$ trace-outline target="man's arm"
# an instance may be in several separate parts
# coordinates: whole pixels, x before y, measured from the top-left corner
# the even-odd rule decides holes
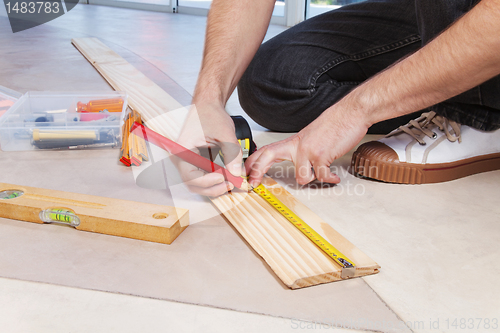
[[[422,49],[376,76],[366,84],[349,96],[350,102],[359,104],[363,111],[367,120],[372,124],[376,122],[406,114],[426,108],[448,99],[474,87],[499,74],[500,70],[500,0],[484,0]]]
[[[202,67],[199,76],[194,95],[194,102],[207,103],[215,103],[223,107],[235,88],[240,78],[258,49],[266,33],[272,14],[275,0],[255,0],[251,1],[235,0],[214,0],[209,13],[208,18],[204,52]]]
[[[305,184],[315,179],[325,182],[339,183],[340,179],[330,171],[329,167],[332,162],[352,149],[363,137],[370,126],[377,122],[420,110],[443,101],[476,86],[500,73],[500,4],[500,0],[482,0],[479,4],[427,45],[412,55],[394,65],[361,85],[336,104],[326,110],[323,114],[297,134],[288,139],[262,148],[248,159],[246,166],[250,173],[250,183],[256,186],[273,163],[283,160],[293,161],[296,168],[296,178],[299,184]]]
[[[197,117],[201,123],[203,134],[195,133],[198,126],[191,126],[191,122],[187,122],[178,141],[186,147],[191,148],[209,145],[219,146],[224,154],[227,169],[234,175],[241,175],[242,153],[236,137],[233,121],[225,111],[225,105],[243,73],[258,49],[266,33],[272,14],[275,0],[214,0],[209,11],[203,60],[193,98],[193,103],[196,108]],[[225,193],[228,188],[232,189],[233,185],[226,182],[221,174],[215,173],[205,174],[189,164],[182,163],[179,168],[183,179],[192,191],[209,196],[215,196]]]

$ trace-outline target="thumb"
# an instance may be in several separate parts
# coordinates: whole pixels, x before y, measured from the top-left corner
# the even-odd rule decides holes
[[[235,136],[235,139],[233,142],[224,142],[219,144],[223,154],[224,158],[224,163],[227,169],[232,175],[240,177],[242,174],[242,167],[243,157],[241,147]]]

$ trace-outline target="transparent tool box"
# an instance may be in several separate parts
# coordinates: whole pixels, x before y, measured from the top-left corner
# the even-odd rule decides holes
[[[18,99],[0,119],[0,143],[2,151],[14,151],[60,149],[114,148],[121,146],[120,129],[123,123],[123,116],[127,107],[127,97],[125,92],[87,92],[83,93],[73,92],[28,92]]]
[[[21,93],[11,90],[2,86],[0,86],[0,118],[9,110],[22,95]]]

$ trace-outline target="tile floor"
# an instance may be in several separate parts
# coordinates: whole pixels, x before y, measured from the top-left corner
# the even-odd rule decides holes
[[[383,266],[381,273],[363,279],[389,308],[406,323],[405,329],[417,332],[498,332],[500,316],[500,285],[498,281],[500,250],[497,244],[500,234],[498,195],[500,182],[500,172],[490,172],[443,184],[419,186],[404,186],[378,183],[355,178],[344,172],[350,160],[347,156],[335,162],[334,166],[339,168],[344,184],[332,192],[324,190],[313,193],[293,185],[292,179],[282,178],[280,182],[325,220],[334,220],[336,229]],[[0,278],[0,323],[4,332],[256,332],[283,332],[327,330],[332,328],[287,319],[151,299],[9,279]],[[201,58],[205,19],[201,17],[146,12],[95,6],[78,5],[73,11],[46,25],[76,37],[94,36],[135,53],[165,73],[188,92],[192,94]],[[24,39],[12,49],[1,47],[0,54],[16,53],[16,61],[0,56],[0,84],[21,92],[40,89],[40,80],[49,75],[55,75],[42,89],[58,91],[57,81],[68,83],[77,89],[84,89],[95,76],[72,77],[61,71],[50,70],[62,65],[57,62],[57,54],[62,51],[43,47],[43,29],[35,28],[20,34]],[[271,133],[252,123],[256,141],[260,145],[284,138],[287,134]],[[10,35],[3,6],[0,10],[0,38]],[[228,111],[233,114],[243,114],[234,95],[228,104]],[[27,48],[37,47],[40,51],[39,58],[23,56]],[[285,28],[271,25],[268,36],[273,36]],[[48,62],[44,67],[36,67],[38,61]],[[103,82],[102,88],[110,89]]]

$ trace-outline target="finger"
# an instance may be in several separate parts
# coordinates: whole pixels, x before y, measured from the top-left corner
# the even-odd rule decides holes
[[[208,188],[193,186],[188,186],[189,190],[192,192],[202,195],[206,196],[215,197],[222,195],[226,193],[234,188],[234,185],[227,181]]]
[[[242,175],[242,167],[243,157],[241,147],[237,140],[234,142],[223,142],[219,143],[222,153],[224,157],[224,163],[228,171],[233,175],[239,177]]]
[[[266,148],[266,146],[264,146],[256,151],[246,159],[245,164],[246,173],[248,176],[251,172],[252,167],[255,162],[265,150]]]
[[[286,160],[293,161],[294,151],[296,151],[296,147],[298,142],[297,134],[284,140],[271,144],[262,147],[252,154],[246,161],[245,166],[247,170],[248,175],[254,167],[254,164],[261,159],[262,154],[267,154],[270,152],[268,150],[275,152],[275,158],[273,163],[282,161]]]
[[[189,186],[194,186],[204,188],[208,188],[219,184],[224,183],[225,180],[223,175],[219,173],[205,173],[202,171],[197,170],[190,173],[188,177],[190,179],[186,179],[184,183]]]
[[[203,173],[200,169],[189,163],[188,163],[174,155],[173,156],[172,154],[171,159],[178,170],[182,179],[182,180],[186,181],[203,176],[204,172]]]
[[[340,178],[335,174],[331,172],[329,165],[323,164],[316,164],[313,166],[315,175],[318,180],[322,182],[328,183],[332,183],[336,184],[340,182]]]
[[[254,187],[259,185],[264,175],[275,162],[286,160],[292,160],[292,153],[293,145],[289,142],[284,142],[276,144],[263,147],[249,157],[245,165],[249,173],[249,183]]]
[[[185,152],[181,153],[170,155],[170,157],[173,163],[179,168],[182,166],[182,168],[186,170],[197,169],[194,165],[188,163],[183,159]],[[191,148],[193,149],[188,149],[195,153],[200,155],[200,150],[197,148]]]
[[[171,155],[170,157],[172,161],[178,170],[181,177],[184,182],[189,181],[193,179],[198,178],[204,175],[205,173],[195,166],[183,160],[183,159],[176,155]]]
[[[297,183],[303,185],[307,184],[311,182],[316,178],[312,169],[312,165],[308,158],[306,154],[302,153],[298,153],[295,164],[295,176]]]

